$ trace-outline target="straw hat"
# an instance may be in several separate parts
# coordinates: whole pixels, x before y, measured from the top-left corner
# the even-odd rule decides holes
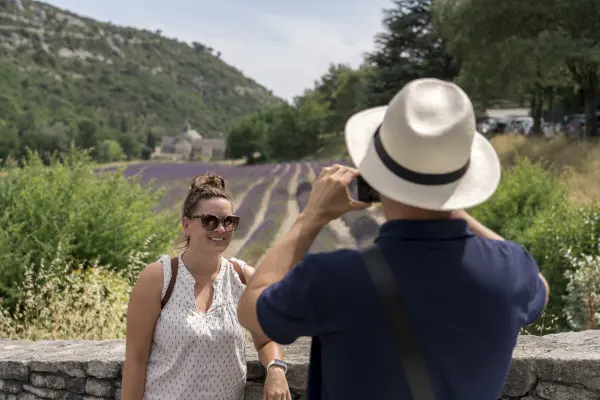
[[[467,94],[458,86],[450,82],[430,78],[411,81],[398,92],[388,105],[364,110],[350,117],[345,126],[346,145],[351,158],[364,180],[382,195],[399,202],[421,208],[433,210],[452,210],[469,208],[484,202],[494,193],[500,182],[501,168],[498,156],[491,144],[484,136],[476,131],[476,120],[473,106]]]

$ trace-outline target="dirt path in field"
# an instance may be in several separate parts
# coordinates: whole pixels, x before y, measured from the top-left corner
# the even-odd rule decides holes
[[[339,240],[339,248],[356,248],[357,246],[356,240],[354,238],[351,234],[348,226],[339,218],[338,219],[331,221],[327,226],[335,233]],[[309,163],[308,166],[308,179],[311,184],[315,181],[317,177],[313,168]]]
[[[292,224],[294,223],[299,214],[299,209],[296,197],[298,186],[298,180],[301,169],[301,164],[297,163],[295,166],[295,171],[291,178],[287,188],[288,196],[286,215],[276,235],[271,244],[278,240],[291,229]],[[264,257],[264,252],[256,264],[260,263]]]
[[[225,257],[236,257],[240,250],[252,235],[256,229],[263,221],[265,215],[268,208],[272,192],[281,178],[288,170],[292,166],[288,164],[280,173],[279,168],[274,172],[278,174],[273,177],[273,180],[270,185],[266,188],[258,210],[255,217],[253,224],[248,231],[248,233],[243,237],[232,240],[225,253]],[[269,176],[261,179],[261,181],[271,177]]]

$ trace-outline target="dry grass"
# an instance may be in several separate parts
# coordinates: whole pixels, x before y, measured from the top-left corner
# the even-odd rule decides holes
[[[514,162],[515,156],[526,157],[535,162],[540,162],[555,174],[562,176],[568,187],[573,200],[578,203],[585,203],[600,202],[600,176],[593,173],[600,170],[600,141],[576,142],[569,142],[563,136],[550,140],[542,138],[529,138],[516,134],[498,135],[490,140],[497,151],[504,167],[511,166]]]

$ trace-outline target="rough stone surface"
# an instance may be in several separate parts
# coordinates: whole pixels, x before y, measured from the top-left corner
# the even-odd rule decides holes
[[[89,341],[18,341],[0,340],[0,400],[68,399],[73,400],[121,399],[121,388],[122,364],[125,346],[123,340]],[[542,336],[521,336],[513,355],[513,363],[502,396],[502,400],[600,400],[600,331],[585,331]],[[283,347],[290,367],[287,376],[294,400],[302,399],[305,393],[309,357],[310,339],[303,338],[291,345]],[[248,370],[245,398],[249,400],[263,399],[263,386],[265,371],[259,362],[252,341],[248,340],[247,348]]]

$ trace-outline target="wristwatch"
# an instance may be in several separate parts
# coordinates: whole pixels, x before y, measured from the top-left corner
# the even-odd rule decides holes
[[[284,375],[287,371],[288,367],[287,363],[282,360],[276,359],[275,359],[268,363],[268,364],[266,368],[267,371],[272,365],[278,366],[284,369]]]

